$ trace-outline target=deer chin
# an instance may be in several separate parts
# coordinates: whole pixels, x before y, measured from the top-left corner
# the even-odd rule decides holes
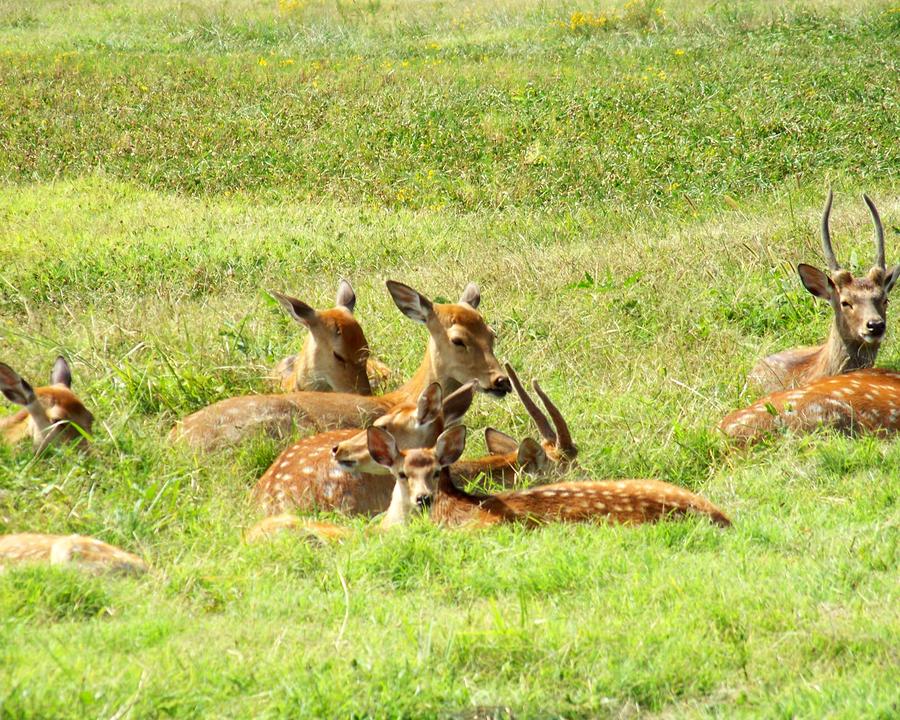
[[[861,338],[863,343],[867,345],[877,345],[881,343],[884,337],[884,333],[883,331],[877,334],[871,333],[862,334]]]

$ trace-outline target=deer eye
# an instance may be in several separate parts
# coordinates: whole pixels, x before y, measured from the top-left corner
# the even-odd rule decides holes
[[[408,479],[408,477],[406,473],[401,471],[401,472],[398,473],[398,478],[402,480],[404,480]]]
[[[344,364],[346,363],[346,359],[342,356],[336,352],[332,352],[336,360],[341,363]]]
[[[455,346],[462,348],[466,348],[466,345],[464,341],[459,338],[454,338],[453,337],[452,342]]]
[[[849,309],[852,308],[852,304],[846,300],[841,302],[842,307]]]

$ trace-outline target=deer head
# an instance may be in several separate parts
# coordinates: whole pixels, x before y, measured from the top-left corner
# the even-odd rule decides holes
[[[288,361],[295,366],[286,369],[303,382],[304,389],[313,390],[343,392],[370,395],[371,389],[367,373],[367,362],[369,358],[369,347],[361,327],[353,315],[356,297],[350,283],[342,279],[339,284],[334,308],[317,311],[302,301],[274,291],[270,291],[292,318],[309,330],[301,353]]]
[[[66,359],[59,355],[51,373],[51,385],[35,389],[6,364],[0,362],[0,391],[9,401],[24,407],[23,411],[11,417],[0,426],[7,438],[14,439],[21,435],[31,435],[37,453],[41,452],[51,443],[57,441],[83,441],[92,428],[93,416],[71,390],[72,375]]]
[[[865,276],[856,278],[847,270],[840,266],[832,248],[829,221],[833,198],[833,192],[829,191],[821,222],[823,252],[828,266],[828,273],[806,264],[798,264],[798,272],[805,287],[813,295],[828,301],[834,310],[834,329],[847,346],[852,347],[866,346],[877,349],[885,335],[887,298],[900,274],[900,266],[894,266],[888,270],[885,263],[884,230],[879,214],[873,202],[867,195],[862,196],[872,216],[875,230],[876,257],[874,266]]]
[[[464,451],[466,438],[466,426],[456,426],[443,432],[437,439],[433,448],[423,448],[400,450],[391,434],[379,428],[371,427],[367,430],[367,440],[370,455],[375,461],[389,469],[395,480],[395,485],[390,508],[383,523],[385,527],[406,522],[411,514],[427,509],[431,504],[437,491],[442,469],[457,461]]]
[[[444,397],[439,383],[432,383],[419,396],[417,403],[401,403],[374,421],[373,426],[390,433],[399,448],[431,447],[443,430],[460,421],[470,407],[474,397],[476,381],[470,381],[454,392]],[[362,431],[353,437],[337,444],[331,454],[345,472],[379,474],[385,469],[369,455],[367,432]]]
[[[487,326],[478,310],[481,298],[479,287],[472,282],[467,286],[457,304],[436,304],[408,286],[394,281],[387,281],[387,287],[396,305],[408,318],[425,325],[430,335],[428,352],[432,370],[438,377],[447,378],[451,381],[451,387],[444,387],[445,391],[453,390],[471,380],[476,380],[478,390],[502,397],[511,391],[510,379],[504,374],[494,354],[495,333]]]

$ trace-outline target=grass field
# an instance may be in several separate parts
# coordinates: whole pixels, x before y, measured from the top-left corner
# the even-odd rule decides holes
[[[871,226],[860,192],[872,194],[886,222],[888,263],[900,261],[900,9],[895,2],[570,2],[145,0],[0,1],[0,358],[40,385],[60,351],[72,361],[76,388],[98,419],[90,455],[56,450],[36,465],[27,447],[0,448],[0,532],[88,533],[143,555],[155,569],[141,579],[93,577],[36,567],[0,573],[0,718],[101,717],[896,717],[900,712],[900,447],[892,442],[830,436],[784,437],[748,452],[729,448],[713,429],[725,412],[750,400],[742,380],[760,354],[825,337],[830,316],[801,286],[791,264],[820,263],[818,213],[829,183],[837,193],[832,225],[838,256],[859,270],[872,262]],[[426,333],[398,314],[382,283],[396,278],[437,299],[455,299],[469,279],[482,285],[484,314],[499,333],[497,354],[542,383],[568,416],[582,451],[579,477],[654,476],[701,492],[731,515],[736,525],[724,532],[697,520],[643,527],[506,528],[477,533],[441,531],[424,522],[380,538],[358,531],[339,547],[315,548],[290,538],[247,548],[240,534],[258,518],[248,492],[279,449],[264,439],[203,460],[167,443],[174,420],[217,399],[264,389],[263,373],[302,342],[299,331],[262,291],[274,287],[326,307],[340,276],[351,278],[359,298],[357,312],[375,354],[404,376],[417,367]],[[517,401],[478,397],[468,420],[472,430],[491,424],[519,437],[534,433]],[[900,368],[896,331],[890,331],[878,364]],[[479,431],[468,454],[484,450]]]

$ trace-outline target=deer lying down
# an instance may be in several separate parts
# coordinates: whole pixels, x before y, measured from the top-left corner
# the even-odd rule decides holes
[[[121,572],[139,574],[146,571],[147,567],[143,560],[135,555],[93,538],[79,535],[60,536],[56,535],[24,533],[0,536],[0,570],[9,565],[31,563],[48,563],[54,565],[70,565],[92,572]]]
[[[335,510],[349,514],[378,514],[389,506],[393,483],[390,474],[381,472],[381,466],[376,465],[376,474],[355,471],[351,473],[334,459],[342,441],[349,441],[361,434],[365,440],[365,430],[345,429],[327,432],[300,440],[284,450],[258,481],[255,491],[256,498],[267,513],[277,513],[292,508],[302,511]],[[460,421],[469,408],[474,398],[474,383],[470,382],[443,399],[440,383],[432,383],[421,394],[415,403],[400,403],[375,421],[376,426],[391,430],[401,447],[419,447],[432,445],[442,430]]]
[[[37,455],[55,441],[83,443],[92,429],[93,417],[71,389],[72,377],[68,362],[60,355],[54,365],[51,375],[51,385],[35,389],[6,364],[0,363],[0,390],[7,399],[23,408],[17,413],[0,419],[0,437],[6,444],[12,444],[30,436]]]
[[[719,429],[732,439],[745,443],[755,442],[782,428],[808,434],[822,427],[849,433],[892,433],[900,429],[900,373],[889,370],[870,368],[819,379],[796,389],[774,393],[762,398],[748,407],[730,413],[719,424]]]
[[[430,383],[438,382],[446,392],[452,392],[471,380],[476,380],[478,390],[501,397],[511,390],[509,379],[503,374],[493,351],[495,336],[477,309],[481,296],[477,286],[470,283],[457,304],[437,304],[406,285],[388,280],[387,286],[397,307],[409,318],[425,326],[430,336],[425,356],[414,377],[398,390],[381,396],[368,396],[346,393],[301,392],[281,394],[243,396],[220,401],[187,417],[172,430],[172,438],[183,440],[195,449],[207,451],[238,443],[250,435],[261,432],[280,438],[289,437],[296,428],[324,431],[335,429],[364,427],[399,403],[413,402]]]
[[[566,482],[484,496],[472,495],[456,487],[451,480],[449,466],[460,457],[465,447],[466,431],[465,426],[457,426],[443,432],[433,448],[400,451],[390,434],[379,428],[368,428],[369,451],[373,458],[390,469],[396,482],[391,504],[382,523],[383,527],[405,524],[413,513],[427,510],[431,519],[447,526],[485,526],[512,522],[539,525],[549,522],[596,522],[605,521],[630,524],[652,522],[690,513],[705,515],[714,523],[726,527],[731,523],[724,513],[702,497],[681,488],[655,480],[629,480]]]
[[[813,295],[830,303],[834,314],[832,326],[828,338],[823,345],[796,348],[780,352],[761,360],[750,373],[748,383],[761,392],[769,393],[801,386],[824,377],[873,366],[886,330],[887,297],[900,275],[900,265],[886,269],[883,226],[875,205],[868,196],[863,196],[872,216],[875,229],[876,260],[874,266],[865,277],[854,278],[850,272],[840,267],[832,249],[829,224],[833,195],[830,191],[823,213],[821,229],[823,249],[829,270],[828,274],[807,264],[798,264],[798,272],[805,287]]]
[[[307,328],[309,332],[299,353],[283,359],[276,366],[274,374],[282,390],[288,392],[306,391],[341,392],[372,395],[372,385],[383,385],[391,372],[386,366],[370,357],[368,343],[361,327],[353,315],[356,302],[356,296],[350,283],[342,279],[339,284],[334,308],[318,311],[299,300],[273,291],[271,293],[296,322]]]
[[[336,430],[300,440],[284,450],[256,485],[256,496],[267,513],[279,513],[293,508],[303,512],[335,510],[350,514],[379,514],[389,506],[394,483],[389,471],[370,458],[366,430]],[[556,429],[527,394],[511,366],[507,364],[505,369],[522,401],[543,436],[543,445],[528,438],[521,443],[492,428],[486,430],[486,441],[490,455],[476,459],[460,460],[451,467],[452,480],[458,484],[481,477],[504,484],[510,483],[522,472],[544,476],[553,471],[565,469],[577,454],[567,424],[559,411],[535,381],[534,386],[554,421]],[[432,446],[441,432],[462,419],[472,401],[474,389],[471,383],[441,400],[440,386],[435,383],[424,391],[416,404],[402,403],[375,421],[374,425],[390,432],[401,449]]]

